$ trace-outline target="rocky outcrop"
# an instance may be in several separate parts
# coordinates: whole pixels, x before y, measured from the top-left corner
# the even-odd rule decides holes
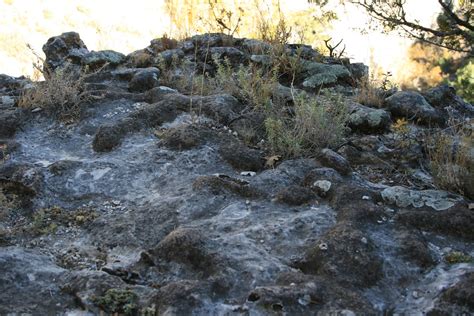
[[[241,39],[218,33],[197,35],[178,42],[165,37],[152,40],[149,46],[125,56],[113,51],[89,52],[77,33],[66,33],[49,39],[44,48],[49,72],[70,71],[81,78],[80,92],[87,95],[87,102],[81,103],[82,118],[70,121],[60,121],[18,99],[27,89],[48,86],[50,77],[40,85],[26,79],[0,75],[0,314],[40,314],[221,315],[242,314],[349,315],[362,314],[472,314],[471,293],[474,220],[470,196],[441,190],[427,158],[426,133],[453,133],[445,128],[441,117],[472,118],[469,105],[462,102],[449,87],[442,86],[424,93],[384,91],[385,103],[377,108],[353,102],[357,80],[367,74],[366,66],[322,55],[307,45],[289,44],[283,48],[288,57],[306,68],[293,79],[280,72],[264,107],[254,108],[251,101],[230,89],[188,88],[197,74],[211,83],[218,63],[228,61],[229,70],[261,67],[262,73],[274,66],[272,45],[261,40]],[[314,125],[295,126],[298,102],[294,102],[303,90],[316,111],[342,111],[341,138],[332,148],[312,148],[295,130],[304,133]],[[269,118],[279,119],[289,134],[282,133],[280,146],[272,146],[269,137]],[[310,147],[303,156],[296,156],[299,147]],[[467,139],[452,144],[468,147]],[[337,99],[325,96],[338,92]]]

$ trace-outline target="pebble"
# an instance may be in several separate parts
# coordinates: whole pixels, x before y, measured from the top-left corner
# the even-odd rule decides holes
[[[328,245],[326,243],[322,243],[318,245],[319,249],[324,250],[324,251],[328,249]]]
[[[370,200],[370,197],[365,195],[363,197],[362,195],[362,200]]]
[[[256,172],[250,171],[243,171],[239,174],[242,176],[247,176],[252,177],[256,175]]]

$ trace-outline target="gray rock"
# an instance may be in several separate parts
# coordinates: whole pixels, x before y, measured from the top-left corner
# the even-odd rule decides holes
[[[216,60],[221,61],[227,60],[229,62],[234,66],[236,66],[246,61],[248,56],[238,49],[234,47],[212,47],[208,49],[203,49],[200,54],[201,61],[207,61],[208,63]]]
[[[158,60],[163,62],[167,64],[167,65],[171,65],[173,62],[177,62],[184,58],[185,55],[183,50],[181,49],[170,49],[162,52],[158,54]]]
[[[32,251],[26,250],[16,247],[7,247],[0,250],[0,282],[2,291],[0,291],[0,314],[5,315],[10,313],[27,314],[55,315],[60,314],[65,310],[74,306],[74,298],[61,292],[58,280],[66,271],[56,265],[49,257]]]
[[[153,88],[159,85],[159,78],[160,72],[158,68],[153,67],[149,67],[139,71],[134,75],[129,84],[129,91],[134,92],[144,92]]]
[[[250,54],[254,54],[258,55],[262,54],[266,54],[270,52],[272,48],[270,44],[266,42],[260,40],[252,39],[244,39],[241,44],[241,49]]]
[[[427,206],[439,211],[448,209],[453,206],[458,202],[462,200],[460,197],[451,196],[447,191],[429,190],[418,191],[409,189],[399,186],[395,186],[384,189],[381,194],[384,200],[389,203],[397,205],[399,207],[407,207],[411,206],[417,208]]]
[[[423,94],[424,96],[431,105],[436,108],[445,110],[452,109],[458,113],[456,114],[463,116],[465,115],[470,117],[474,117],[474,106],[464,101],[461,97],[457,96],[454,88],[444,84],[441,85],[430,89]]]
[[[82,61],[83,65],[89,67],[89,70],[93,71],[107,64],[107,65],[116,66],[124,62],[126,58],[124,54],[110,50],[105,50],[101,51],[93,51],[88,53],[83,57]]]
[[[443,120],[439,113],[430,105],[422,95],[416,92],[406,91],[400,91],[389,97],[385,100],[388,108],[394,117],[402,117],[419,122],[423,124],[439,124],[443,122]]]
[[[343,80],[349,78],[350,74],[349,70],[345,67],[341,65],[337,64],[326,64],[315,62],[306,62],[304,66],[304,71],[306,74],[306,78],[304,79],[303,86],[307,88],[319,88],[323,86],[337,83],[339,80]]]
[[[322,150],[319,159],[324,166],[332,168],[336,170],[340,173],[344,175],[349,175],[347,174],[351,173],[352,169],[348,161],[342,156],[335,152],[330,149],[327,148]]]
[[[375,109],[364,106],[356,103],[351,103],[351,113],[349,119],[349,127],[354,130],[359,132],[366,133],[375,133],[387,131],[389,129],[391,121],[391,116],[387,111],[380,109]]]
[[[165,86],[158,86],[160,87],[155,87],[149,90],[145,93],[145,100],[149,103],[155,103],[161,101],[165,95],[171,94],[175,94],[180,93],[176,90]]]
[[[0,110],[0,137],[11,137],[15,134],[18,129],[20,129],[24,122],[26,121],[27,117],[25,110],[16,108],[7,108]]]
[[[68,58],[71,57],[71,61],[75,64],[80,64],[83,56],[89,52],[85,44],[80,38],[79,34],[75,32],[67,32],[58,36],[52,37],[44,44],[42,49],[46,56],[45,60],[44,69],[47,74],[54,71],[56,68],[65,66],[68,62]]]
[[[369,67],[362,63],[355,63],[347,65],[347,67],[351,74],[353,79],[358,80],[360,80],[364,78],[367,78],[369,74]]]
[[[210,47],[214,47],[231,46],[234,42],[234,40],[232,36],[221,33],[204,33],[206,34],[202,34],[193,36],[189,39],[194,45],[199,46],[203,48]]]
[[[251,58],[251,61],[257,64],[265,66],[271,66],[272,64],[272,58],[268,55],[251,55],[250,60]]]

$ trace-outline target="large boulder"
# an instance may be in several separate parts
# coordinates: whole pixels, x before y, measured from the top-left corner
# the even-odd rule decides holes
[[[46,56],[44,66],[45,74],[50,75],[59,67],[65,67],[69,64],[74,64],[78,65],[81,64],[82,58],[88,54],[89,51],[77,32],[67,32],[57,36],[51,37],[43,47],[42,49]]]
[[[423,96],[417,92],[407,91],[400,91],[387,98],[385,101],[388,108],[394,117],[401,117],[418,122],[422,124],[431,125],[436,125],[443,123],[443,119],[439,112],[429,104]]]
[[[474,106],[464,101],[461,97],[457,96],[454,88],[444,84],[430,89],[423,94],[427,101],[434,107],[440,109],[446,110],[450,109],[455,111],[461,115],[466,115],[470,117],[474,116]]]

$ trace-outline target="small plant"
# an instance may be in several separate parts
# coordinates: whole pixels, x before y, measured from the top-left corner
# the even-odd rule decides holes
[[[0,164],[6,163],[4,162],[9,159],[8,150],[8,145],[6,144],[0,144]]]
[[[30,228],[33,233],[39,235],[46,235],[55,233],[59,226],[63,225],[66,226],[81,226],[91,222],[99,216],[94,210],[87,208],[80,208],[76,210],[70,211],[65,210],[55,205],[54,207],[39,209],[33,216]]]
[[[108,289],[103,296],[93,297],[92,300],[98,307],[107,313],[112,314],[117,313],[121,313],[127,315],[133,315],[137,312],[138,308],[137,301],[138,303],[138,297],[133,291],[124,289]]]
[[[273,94],[278,84],[275,70],[266,70],[253,65],[239,65],[235,70],[228,59],[219,60],[214,56],[214,62],[217,66],[216,74],[214,78],[210,79],[209,83],[213,86],[214,92],[225,92],[230,94],[242,101],[251,105],[256,109],[263,109],[269,105]]]
[[[385,99],[387,95],[387,91],[393,88],[394,86],[390,80],[391,73],[384,73],[381,79],[378,80],[373,77],[374,76],[362,78],[358,83],[359,89],[358,93],[356,97],[356,102],[369,106],[379,108],[383,106]]]
[[[450,264],[465,263],[469,263],[473,261],[473,257],[469,255],[459,251],[452,251],[445,255],[444,258],[445,261]]]
[[[327,147],[335,147],[341,143],[347,130],[346,124],[348,117],[348,110],[345,104],[341,101],[341,97],[336,95],[327,95],[319,98],[313,97],[309,97],[303,94],[296,97],[294,101],[294,117],[282,118],[282,115],[270,115],[265,124],[270,148],[273,152],[286,157],[305,156],[315,156],[320,149]]]
[[[82,112],[82,106],[91,98],[84,89],[85,74],[75,71],[66,67],[53,71],[50,69],[43,69],[40,65],[46,65],[41,57],[28,46],[33,53],[37,57],[37,62],[33,63],[34,69],[42,74],[47,80],[34,82],[34,87],[24,90],[19,100],[19,107],[33,109],[40,108],[64,121],[69,122],[79,119]]]
[[[441,188],[458,193],[462,195],[466,195],[472,198],[472,180],[474,168],[471,153],[473,147],[472,128],[472,120],[460,122],[455,122],[451,120],[449,128],[427,135],[425,143],[427,156],[432,173],[436,184]]]
[[[63,210],[58,207],[49,208],[41,209],[33,215],[33,219],[31,225],[31,229],[34,234],[43,235],[47,235],[56,232],[58,225],[57,221],[62,215]]]

